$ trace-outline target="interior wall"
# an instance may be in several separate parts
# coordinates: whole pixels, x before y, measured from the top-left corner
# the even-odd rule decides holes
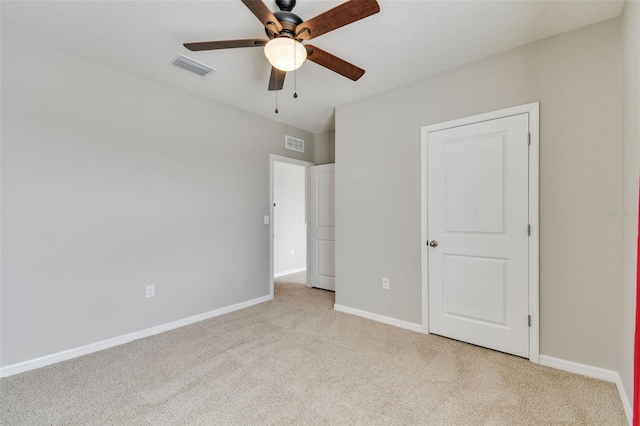
[[[307,240],[306,213],[306,196],[305,192],[306,184],[306,170],[304,166],[275,161],[274,166],[274,242],[274,275],[278,276],[286,272],[306,269],[307,254],[306,247]]]
[[[342,305],[417,324],[421,324],[420,131],[423,126],[532,102],[540,101],[540,245],[540,346],[541,354],[608,369],[617,368],[620,340],[621,222],[606,215],[606,211],[620,207],[621,165],[620,118],[620,26],[617,18],[536,42],[471,63],[410,84],[338,107],[336,111],[336,204],[336,303]],[[382,290],[381,277],[390,277],[390,290]]]
[[[303,154],[284,149],[285,133],[312,143],[314,135],[183,91],[145,77],[105,67],[45,45],[2,32],[2,194],[1,357],[2,367],[63,351],[269,295],[269,226],[263,224],[263,216],[269,214],[269,153],[313,161],[313,145]],[[145,299],[145,285],[155,285],[156,297]]]
[[[315,164],[318,165],[334,163],[335,161],[335,130],[331,130],[326,132],[317,134],[314,135],[315,147]]]
[[[621,327],[622,331],[621,365],[620,372],[625,390],[630,404],[633,399],[634,344],[637,253],[638,219],[638,188],[640,165],[640,1],[627,1],[624,6],[621,23],[622,45],[622,206],[619,217],[622,222],[622,309]]]

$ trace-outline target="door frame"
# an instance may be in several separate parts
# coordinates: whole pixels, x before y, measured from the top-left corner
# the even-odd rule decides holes
[[[425,183],[427,178],[427,146],[429,133],[433,132],[526,113],[528,114],[530,139],[529,154],[529,177],[528,210],[531,233],[528,243],[529,255],[529,314],[531,318],[531,325],[529,329],[529,361],[539,363],[540,352],[539,347],[539,102],[531,103],[463,118],[421,127],[421,257],[422,281],[421,285],[422,297],[422,330],[423,334],[429,334],[429,318],[428,269],[423,265],[428,265],[429,255],[427,244],[429,240],[428,227],[427,187]]]
[[[274,298],[274,204],[274,163],[279,162],[301,166],[305,167],[305,220],[307,224],[309,220],[309,181],[310,177],[309,168],[315,165],[315,163],[295,159],[274,154],[270,154],[269,161],[269,182],[270,187],[269,204],[269,240],[270,262],[269,272],[270,292],[269,294],[270,298]],[[306,281],[308,284],[309,244],[309,228],[307,227],[306,243],[307,247],[307,277]]]

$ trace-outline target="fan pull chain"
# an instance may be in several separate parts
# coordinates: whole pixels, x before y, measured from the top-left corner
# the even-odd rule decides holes
[[[297,69],[298,68],[294,69],[294,96],[293,94],[294,99],[298,97],[297,92]],[[294,45],[294,63],[297,64],[297,60],[296,56],[297,50],[295,44]]]
[[[277,91],[278,86],[277,77],[278,73],[279,72],[275,71],[275,84],[276,88],[275,93],[276,104],[275,111],[276,115],[279,111],[278,110],[278,89]]]

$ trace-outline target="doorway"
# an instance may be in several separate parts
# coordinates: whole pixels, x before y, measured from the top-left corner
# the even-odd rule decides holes
[[[306,208],[306,170],[304,166],[277,161],[274,164],[274,199],[273,204],[274,214],[273,218],[274,238],[274,277],[276,278],[306,271],[307,267],[307,231]]]
[[[270,297],[274,297],[274,278],[296,274],[305,274],[305,284],[309,282],[307,273],[308,257],[307,243],[308,235],[307,225],[309,216],[308,210],[309,170],[313,163],[271,154],[270,160]]]
[[[538,103],[534,103],[422,128],[422,251],[423,331],[448,337],[524,357],[538,363]]]

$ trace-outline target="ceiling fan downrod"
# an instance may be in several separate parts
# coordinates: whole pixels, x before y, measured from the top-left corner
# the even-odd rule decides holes
[[[276,4],[281,11],[285,11],[289,12],[292,11],[296,4],[296,0],[276,0]]]

